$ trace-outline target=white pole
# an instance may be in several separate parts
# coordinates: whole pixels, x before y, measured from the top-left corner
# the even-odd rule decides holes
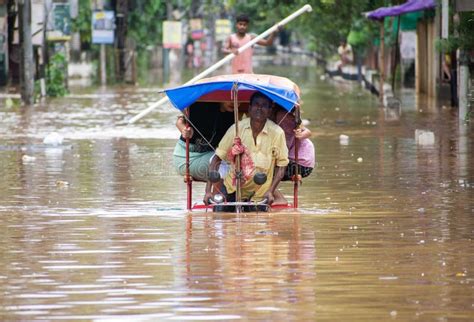
[[[284,25],[293,20],[300,15],[306,12],[312,12],[312,7],[308,4],[307,4],[301,8],[281,21],[265,31],[243,46],[238,49],[239,54],[245,50],[249,48],[255,44],[259,41],[275,31],[280,27]],[[208,75],[225,64],[233,59],[237,55],[231,53],[213,65],[184,84],[182,85],[188,85],[192,84]],[[161,99],[150,106],[129,120],[127,123],[132,124],[152,111],[159,106],[160,106],[168,101],[168,97],[166,96]]]
[[[442,39],[448,39],[449,31],[449,0],[442,0],[442,15],[441,20],[442,30],[441,28]]]
[[[463,50],[460,51],[459,68],[459,87],[458,94],[459,92],[458,101],[459,109],[458,114],[459,120],[463,121],[467,121],[468,103],[468,94],[469,86],[468,88],[469,76],[469,68],[467,60],[467,53]]]

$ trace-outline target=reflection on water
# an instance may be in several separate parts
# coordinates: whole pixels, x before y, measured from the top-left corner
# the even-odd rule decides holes
[[[176,111],[166,107],[132,127],[124,127],[121,122],[160,97],[153,89],[121,88],[76,94],[70,98],[55,100],[30,110],[0,109],[0,255],[0,317],[4,320],[60,319],[195,320],[360,320],[415,319],[428,320],[473,319],[472,239],[473,235],[473,132],[470,126],[458,125],[456,115],[447,109],[437,109],[433,102],[407,99],[398,111],[378,109],[376,99],[352,84],[322,81],[313,69],[280,67],[271,69],[273,73],[290,76],[303,88],[304,118],[309,120],[317,153],[318,168],[301,186],[300,213],[221,214],[203,213],[185,214],[185,184],[171,166]],[[430,130],[435,134],[435,145],[416,146],[414,129]],[[63,146],[53,147],[42,144],[42,139],[54,130],[66,138]],[[195,202],[201,200],[202,184],[195,184]],[[349,145],[339,145],[339,134],[349,135]],[[282,191],[291,197],[291,185],[283,184]]]

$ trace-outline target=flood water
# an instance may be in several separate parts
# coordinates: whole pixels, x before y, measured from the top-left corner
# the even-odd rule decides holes
[[[171,156],[177,135],[174,125],[178,112],[167,105],[130,127],[122,123],[161,97],[157,87],[76,88],[70,97],[48,101],[28,110],[7,106],[5,97],[0,99],[0,320],[258,320],[273,321],[348,320],[420,320],[429,321],[472,320],[474,316],[473,238],[474,234],[474,138],[472,125],[459,125],[455,112],[435,102],[415,98],[407,92],[400,112],[379,108],[376,98],[356,85],[321,79],[315,68],[263,67],[255,71],[288,76],[300,85],[303,95],[303,118],[308,119],[316,148],[318,167],[300,188],[300,212],[245,214],[186,213],[185,209],[185,184],[171,167]],[[415,129],[429,130],[434,133],[434,145],[416,145]],[[43,145],[43,138],[52,132],[57,132],[65,139],[59,147]],[[203,186],[194,185],[194,202],[201,201]],[[281,186],[285,195],[291,196],[292,186],[286,183]],[[340,144],[340,134],[349,136],[348,145]]]

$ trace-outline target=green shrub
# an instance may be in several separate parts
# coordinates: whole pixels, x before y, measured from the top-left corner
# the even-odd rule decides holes
[[[54,97],[58,97],[66,95],[68,91],[65,84],[65,73],[67,73],[67,68],[66,59],[63,53],[55,53],[50,59],[46,74],[46,91],[48,96]]]

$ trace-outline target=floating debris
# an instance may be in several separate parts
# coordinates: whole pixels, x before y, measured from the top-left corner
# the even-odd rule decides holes
[[[346,134],[341,134],[339,137],[339,141],[341,145],[348,145],[349,143],[349,136],[345,135]]]
[[[255,232],[256,235],[278,235],[278,232],[273,231],[269,230],[260,230]]]
[[[53,132],[49,134],[44,138],[43,143],[47,145],[57,146],[62,144],[63,140],[63,137],[56,132]]]
[[[359,163],[363,162],[363,158],[362,157],[358,157],[360,158],[357,158],[357,162],[359,162]]]
[[[69,182],[60,180],[57,180],[56,183],[57,186],[61,187],[65,187],[69,186]]]
[[[416,129],[415,132],[415,138],[416,144],[421,145],[434,145],[435,141],[435,136],[433,132],[425,130]]]
[[[35,161],[36,159],[36,157],[27,155],[26,154],[22,156],[22,159],[23,163],[30,163]]]

